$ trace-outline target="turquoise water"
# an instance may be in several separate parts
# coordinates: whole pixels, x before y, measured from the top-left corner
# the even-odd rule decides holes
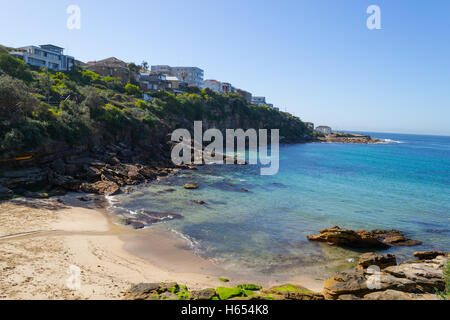
[[[163,223],[152,227],[172,230],[189,239],[198,253],[231,269],[274,275],[293,275],[305,273],[308,268],[331,265],[336,266],[348,264],[348,259],[357,257],[357,252],[330,247],[326,245],[308,242],[306,236],[335,225],[355,229],[400,229],[411,238],[423,241],[423,245],[410,248],[400,247],[385,251],[394,253],[401,259],[411,258],[412,252],[417,250],[436,249],[448,250],[450,237],[450,137],[371,133],[372,137],[394,140],[390,143],[366,145],[325,143],[284,145],[280,147],[280,172],[274,176],[260,176],[258,166],[203,166],[197,171],[184,172],[179,175],[141,187],[134,193],[116,196],[116,213],[137,212],[143,209],[156,212],[172,212],[184,215],[183,219]],[[201,189],[192,191],[184,190],[183,185],[188,182],[197,182]],[[207,205],[194,204],[190,200],[205,200]],[[240,191],[241,187],[248,189],[248,193]],[[175,192],[165,192],[169,188],[174,188]]]

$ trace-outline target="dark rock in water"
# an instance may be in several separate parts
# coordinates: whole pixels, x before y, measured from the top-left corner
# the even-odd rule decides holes
[[[199,189],[199,185],[195,183],[188,183],[184,185],[184,188],[188,190],[192,190]]]
[[[307,236],[308,240],[313,241],[325,242],[332,245],[355,248],[380,249],[386,249],[392,246],[411,246],[421,244],[421,242],[419,241],[412,240],[406,237],[398,230],[376,230],[372,231],[360,230],[356,231],[342,228],[336,226],[328,229],[321,230],[319,235]]]
[[[249,190],[244,188],[241,188],[240,191],[245,192],[249,192]]]
[[[87,202],[91,201],[91,198],[90,198],[86,196],[84,197],[78,197],[77,199],[82,202]]]
[[[138,225],[143,224],[142,228],[145,226],[149,226],[153,224],[160,223],[166,221],[183,218],[183,216],[178,214],[172,213],[162,213],[156,212],[142,211],[133,218],[127,218],[122,220],[122,222],[126,225],[131,225],[133,222],[140,223],[136,225]]]
[[[108,196],[117,194],[120,190],[120,188],[115,182],[109,181],[101,181],[94,183],[90,184],[86,183],[83,183],[80,188],[83,192],[89,193],[93,193]]]
[[[206,204],[206,202],[202,200],[192,200],[192,202],[197,204],[202,205]]]
[[[430,260],[434,259],[439,256],[449,256],[449,252],[445,251],[418,251],[412,254],[420,260]]]
[[[12,190],[9,189],[0,185],[0,200],[8,200],[12,198],[13,194]]]
[[[364,270],[373,265],[376,266],[380,267],[380,269],[383,269],[390,266],[394,266],[397,265],[396,257],[394,255],[390,254],[386,254],[382,255],[377,253],[371,252],[369,253],[365,253],[360,256],[359,262],[357,266],[356,265],[356,270]]]
[[[375,230],[371,232],[375,237],[392,246],[413,246],[422,244],[422,242],[410,239],[404,236],[401,231],[395,230]]]
[[[145,228],[145,224],[135,219],[127,218],[122,220],[122,223],[125,225],[133,227],[135,229],[141,229]]]

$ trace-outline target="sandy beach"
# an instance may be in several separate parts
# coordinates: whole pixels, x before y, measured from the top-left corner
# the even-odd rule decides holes
[[[184,261],[192,272],[175,272],[167,268],[160,267],[146,259],[140,258],[125,250],[123,237],[138,237],[138,232],[114,224],[101,209],[94,205],[84,204],[73,195],[63,197],[63,204],[55,200],[18,199],[0,203],[0,299],[121,299],[125,291],[133,284],[144,282],[174,281],[186,284],[191,288],[202,288],[220,284],[216,278],[200,271],[209,264],[186,250],[176,248],[176,239],[165,241],[155,233],[151,240],[158,243],[158,252],[165,252],[161,259],[170,259],[176,257]],[[72,265],[81,268],[81,290],[70,290],[65,283],[70,276],[69,268]]]
[[[229,274],[218,266],[195,255],[183,240],[154,230],[137,231],[116,224],[107,213],[102,202],[84,202],[78,199],[81,194],[71,194],[63,197],[41,200],[20,198],[0,203],[0,299],[122,299],[125,291],[135,284],[145,282],[176,282],[187,285],[191,289],[199,289],[224,285],[217,279],[221,276],[231,277],[230,286],[244,279],[238,275]],[[81,280],[79,289],[70,289],[66,283],[71,276],[70,269],[71,265],[81,269]],[[318,283],[309,283],[314,287]]]

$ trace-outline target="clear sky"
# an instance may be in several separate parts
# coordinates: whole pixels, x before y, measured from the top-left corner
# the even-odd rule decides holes
[[[450,0],[328,0],[141,0],[118,1],[114,0],[46,0],[40,1],[18,0],[10,1],[0,0],[0,44],[15,47],[34,44],[52,43],[67,48],[67,53],[83,61],[97,60],[113,56],[128,61],[173,65],[198,66],[205,70],[205,78],[230,82],[235,86],[266,97],[269,102],[317,125],[329,125],[336,129],[450,135]],[[381,8],[381,30],[370,30],[366,27],[367,7],[374,4]],[[68,5],[77,4],[81,10],[81,30],[69,30],[66,26]]]

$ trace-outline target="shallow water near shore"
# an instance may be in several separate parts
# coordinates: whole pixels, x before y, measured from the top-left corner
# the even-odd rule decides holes
[[[353,259],[357,259],[359,252],[309,242],[306,237],[322,229],[336,225],[353,229],[399,229],[412,239],[423,241],[421,246],[392,248],[384,252],[395,253],[400,260],[412,258],[412,251],[433,249],[448,250],[450,241],[450,137],[407,135],[371,133],[373,138],[386,139],[386,143],[369,145],[322,143],[282,145],[280,149],[280,172],[274,176],[261,176],[259,166],[216,165],[199,167],[199,171],[184,171],[179,174],[144,186],[140,186],[132,193],[114,196],[111,211],[119,215],[145,211],[181,214],[183,218],[162,223],[149,227],[161,230],[168,230],[187,240],[191,249],[199,255],[210,260],[231,272],[245,273],[268,278],[291,279],[307,276],[321,280],[336,271],[350,267]],[[193,181],[201,186],[198,190],[185,190],[182,185]],[[202,200],[207,203],[203,205],[196,204],[191,200]]]

